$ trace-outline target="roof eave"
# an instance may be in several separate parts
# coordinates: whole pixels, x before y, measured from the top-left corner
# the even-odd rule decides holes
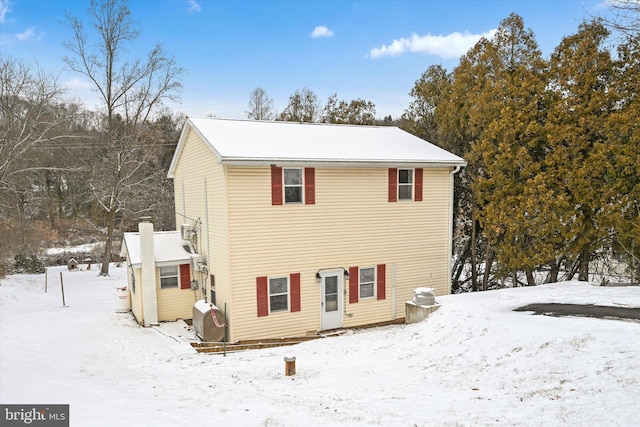
[[[221,157],[221,163],[231,166],[262,166],[277,165],[300,166],[329,167],[396,167],[400,166],[407,167],[437,168],[454,167],[464,167],[468,164],[463,160],[420,160],[412,159],[390,160],[350,159],[316,159],[294,158],[257,158]]]
[[[167,174],[167,178],[171,179],[175,179],[175,173],[178,163],[179,158],[181,154],[190,130],[193,129],[214,154],[220,163],[221,156],[213,146],[201,132],[192,122],[188,117],[183,126],[169,169]]]

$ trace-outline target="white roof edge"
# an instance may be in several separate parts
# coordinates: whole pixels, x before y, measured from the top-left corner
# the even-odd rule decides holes
[[[270,159],[240,158],[222,158],[221,163],[232,166],[257,166],[278,165],[321,166],[330,167],[334,166],[373,167],[386,167],[409,166],[429,168],[454,167],[467,165],[466,161],[462,160],[456,162],[448,161],[420,161],[415,159],[374,161],[370,160],[350,159],[339,160],[333,159],[316,159],[274,158]]]
[[[462,167],[467,165],[464,159],[446,150],[394,126],[370,126],[316,123],[279,122],[227,119],[215,119],[188,117],[185,121],[167,176],[174,179],[177,165],[188,136],[192,130],[210,149],[219,164],[242,166],[266,166],[274,164],[305,166],[366,167],[418,167],[429,168]]]
[[[198,135],[206,144],[218,159],[219,163],[221,160],[221,155],[217,152],[215,148],[200,131],[193,123],[189,117],[187,117],[183,126],[169,169],[167,174],[167,178],[173,179],[175,176],[175,170],[177,166],[178,160],[180,156],[185,143],[190,129],[193,129]]]

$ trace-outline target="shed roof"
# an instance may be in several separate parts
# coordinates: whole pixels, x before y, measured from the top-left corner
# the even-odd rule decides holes
[[[437,166],[465,166],[465,160],[447,151],[398,128],[389,126],[367,126],[265,121],[235,120],[204,118],[188,118],[184,126],[169,172],[169,177],[173,177],[179,156],[190,130],[194,130],[210,147],[217,157],[220,163],[246,165],[279,164],[283,163],[311,165],[315,164],[396,165]]]
[[[182,246],[186,243],[182,238],[180,231],[158,231],[154,233],[154,259],[156,264],[175,262],[190,261],[191,254]],[[125,257],[127,250],[131,266],[141,265],[140,232],[128,232],[124,234],[120,255]]]

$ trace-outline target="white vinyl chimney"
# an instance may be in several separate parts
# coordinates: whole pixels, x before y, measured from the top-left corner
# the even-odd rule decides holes
[[[158,317],[156,287],[156,272],[154,246],[154,230],[153,225],[150,221],[150,218],[144,217],[139,224],[141,267],[141,281],[143,314],[144,326],[150,326],[158,323]]]

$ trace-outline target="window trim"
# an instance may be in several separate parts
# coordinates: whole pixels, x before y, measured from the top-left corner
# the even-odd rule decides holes
[[[366,267],[358,267],[358,294],[359,300],[373,300],[377,299],[377,266],[368,266]],[[362,271],[370,269],[373,270],[373,280],[369,282],[363,284],[369,284],[372,286],[373,294],[369,296],[362,296],[362,287],[363,283],[362,279]]]
[[[282,180],[283,204],[305,204],[305,172],[304,168],[294,167],[282,167]],[[301,183],[297,185],[286,184],[286,170],[295,170],[299,171],[300,175],[300,179]],[[300,188],[300,201],[287,201],[287,188]]]
[[[398,168],[397,173],[397,201],[415,201],[415,168]],[[410,179],[410,183],[400,183],[401,171],[411,171]],[[401,198],[401,189],[410,186],[410,198]]]
[[[180,280],[179,265],[175,265],[159,266],[159,274],[160,288],[161,290],[172,289],[180,289]],[[163,279],[170,278],[175,276],[176,280],[176,284],[171,286],[165,285],[163,287]],[[170,275],[163,275],[162,269],[167,269],[170,268],[174,269],[175,273]]]
[[[291,303],[290,299],[291,293],[290,278],[287,274],[283,276],[278,276],[268,277],[267,282],[267,290],[268,312],[269,314],[274,313],[279,313],[290,312],[291,307]],[[281,296],[286,294],[287,303],[287,307],[284,309],[272,310],[272,304],[271,300],[272,296]],[[271,293],[271,280],[285,279],[287,287],[286,292],[280,293]]]

